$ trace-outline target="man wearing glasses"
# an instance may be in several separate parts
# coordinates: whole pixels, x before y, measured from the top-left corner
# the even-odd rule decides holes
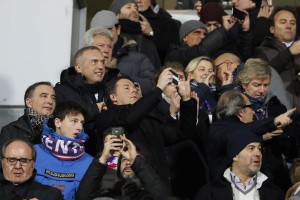
[[[227,91],[236,87],[236,85],[234,84],[238,74],[243,68],[243,64],[241,60],[237,55],[232,53],[227,52],[220,55],[214,60],[216,79],[217,88],[221,94]],[[293,107],[292,106],[291,102],[288,98],[287,93],[285,89],[281,78],[277,71],[272,68],[271,69],[272,79],[271,79],[269,91],[273,94],[277,96],[280,101],[289,109]]]
[[[50,186],[43,185],[34,181],[35,172],[34,167],[36,156],[36,152],[33,146],[30,142],[24,140],[18,139],[13,139],[15,140],[10,140],[4,144],[2,151],[2,155],[1,162],[2,170],[0,173],[0,193],[1,199],[33,199],[54,200],[63,199],[60,191],[57,189]]]
[[[230,164],[231,161],[228,157],[226,153],[226,143],[228,139],[232,134],[232,130],[247,130],[252,132],[262,137],[267,133],[286,126],[292,122],[289,116],[296,110],[292,109],[276,117],[270,117],[262,120],[256,121],[252,121],[255,113],[252,108],[252,104],[247,96],[235,90],[230,90],[223,93],[220,98],[217,105],[216,109],[216,113],[218,120],[212,123],[209,132],[207,139],[207,144],[205,149],[207,157],[208,165],[210,173],[212,179],[223,177],[223,173]]]

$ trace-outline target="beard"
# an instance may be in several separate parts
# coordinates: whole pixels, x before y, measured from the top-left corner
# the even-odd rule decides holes
[[[131,168],[124,168],[123,172],[121,173],[123,178],[127,180],[128,179],[132,179],[136,177],[135,173],[133,172],[129,174],[125,173],[126,169],[127,170]]]

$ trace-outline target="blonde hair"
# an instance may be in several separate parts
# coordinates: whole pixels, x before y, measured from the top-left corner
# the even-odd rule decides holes
[[[268,63],[263,60],[258,58],[254,59],[253,58],[247,60],[243,68],[239,73],[237,77],[237,83],[241,85],[248,85],[252,79],[256,78],[261,79],[270,79],[271,81],[271,69],[268,64]]]
[[[212,61],[209,57],[205,56],[199,56],[201,57],[194,58],[194,59],[190,61],[185,70],[185,73],[186,77],[190,74],[188,73],[192,73],[197,67],[202,60],[209,61],[212,65],[214,69],[214,65]]]

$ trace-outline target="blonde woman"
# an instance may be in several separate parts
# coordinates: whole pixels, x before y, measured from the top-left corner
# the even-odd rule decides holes
[[[209,122],[212,123],[212,114],[216,105],[217,101],[215,96],[216,96],[215,78],[214,67],[213,63],[209,57],[201,56],[191,60],[185,70],[186,75],[191,75],[191,90],[196,92],[200,100],[199,109],[207,113],[209,118]]]

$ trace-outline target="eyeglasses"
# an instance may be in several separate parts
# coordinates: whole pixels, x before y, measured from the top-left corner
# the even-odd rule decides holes
[[[222,66],[220,65],[226,64],[228,69],[230,66],[231,65],[234,63],[228,60],[226,60],[224,61],[217,65],[215,66],[217,67]]]
[[[19,161],[22,166],[28,166],[29,164],[33,159],[21,158],[17,159],[19,158],[9,157],[4,157],[2,158],[6,159],[8,164],[12,166],[14,165]]]

